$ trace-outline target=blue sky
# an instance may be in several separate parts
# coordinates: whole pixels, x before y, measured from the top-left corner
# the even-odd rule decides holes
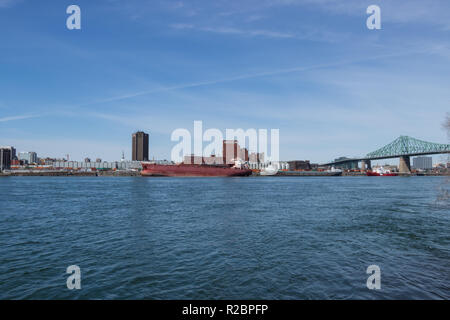
[[[72,159],[101,157],[106,160],[120,160],[122,149],[130,159],[131,133],[139,129],[150,133],[150,156],[160,159],[168,158],[175,143],[170,141],[170,134],[177,128],[193,129],[193,120],[202,120],[204,128],[253,128],[280,129],[280,155],[283,160],[308,159],[314,162],[324,162],[340,156],[359,156],[375,150],[404,134],[428,141],[446,143],[446,135],[441,126],[450,105],[450,2],[445,0],[420,1],[356,0],[145,1],[139,0],[56,1],[0,0],[0,145],[13,145],[20,151],[37,151],[39,156],[62,157],[69,153]],[[80,5],[82,13],[82,29],[70,31],[66,27],[66,8],[72,4]],[[366,8],[373,3],[381,7],[382,30],[368,30]]]

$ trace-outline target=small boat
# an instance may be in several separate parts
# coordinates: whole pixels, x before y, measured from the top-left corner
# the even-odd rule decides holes
[[[389,170],[387,170],[382,167],[378,168],[374,171],[367,171],[366,174],[368,176],[398,176],[398,173],[392,172]]]
[[[331,173],[341,173],[342,175],[342,171],[341,169],[337,169],[333,166],[332,168],[326,171],[326,172]]]

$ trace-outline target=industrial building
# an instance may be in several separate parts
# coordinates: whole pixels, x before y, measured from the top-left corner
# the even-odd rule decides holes
[[[227,164],[232,164],[234,159],[239,159],[243,161],[247,161],[257,163],[264,161],[264,153],[251,153],[249,156],[249,152],[247,148],[241,148],[237,140],[223,140],[223,147],[222,152],[223,162]]]
[[[264,161],[264,153],[256,153],[252,152],[249,156],[249,162],[252,163],[263,163]]]
[[[184,156],[183,162],[186,164],[206,164],[211,165],[230,164],[234,164],[235,159],[239,159],[242,161],[247,161],[255,163],[263,162],[264,154],[256,153],[249,154],[248,148],[241,148],[237,140],[223,140],[222,149],[222,156],[218,156],[212,155],[208,157],[198,156],[193,154]]]
[[[433,168],[432,163],[432,157],[428,157],[422,156],[421,157],[417,157],[413,158],[413,168],[416,169],[426,170],[431,169]]]
[[[223,155],[223,163],[228,164],[233,164],[234,160],[238,158],[238,153],[240,150],[240,148],[237,140],[223,140],[222,157]]]
[[[288,161],[289,166],[290,170],[311,170],[312,168],[312,167],[309,160],[296,160],[292,161]]]
[[[55,169],[93,169],[100,170],[105,169],[103,170],[114,169],[121,170],[140,169],[142,164],[138,161],[124,161],[102,162],[66,161],[54,161],[46,165]]]

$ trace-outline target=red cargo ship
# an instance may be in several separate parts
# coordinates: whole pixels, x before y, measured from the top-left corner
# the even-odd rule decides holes
[[[203,164],[199,165],[193,164],[158,164],[150,162],[142,162],[142,167],[141,176],[156,176],[179,177],[223,177],[244,176],[248,176],[252,174],[252,170],[241,166],[239,167],[234,166],[234,167],[214,165],[207,165]]]

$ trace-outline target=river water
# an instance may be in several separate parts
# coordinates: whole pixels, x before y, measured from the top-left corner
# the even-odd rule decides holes
[[[444,177],[286,177],[198,178],[84,177],[0,177],[0,299],[450,299],[450,200],[439,200],[442,192],[450,188]],[[369,290],[366,285],[368,265],[378,265],[381,271],[381,290]],[[81,270],[81,290],[68,290],[66,267],[76,264]]]

